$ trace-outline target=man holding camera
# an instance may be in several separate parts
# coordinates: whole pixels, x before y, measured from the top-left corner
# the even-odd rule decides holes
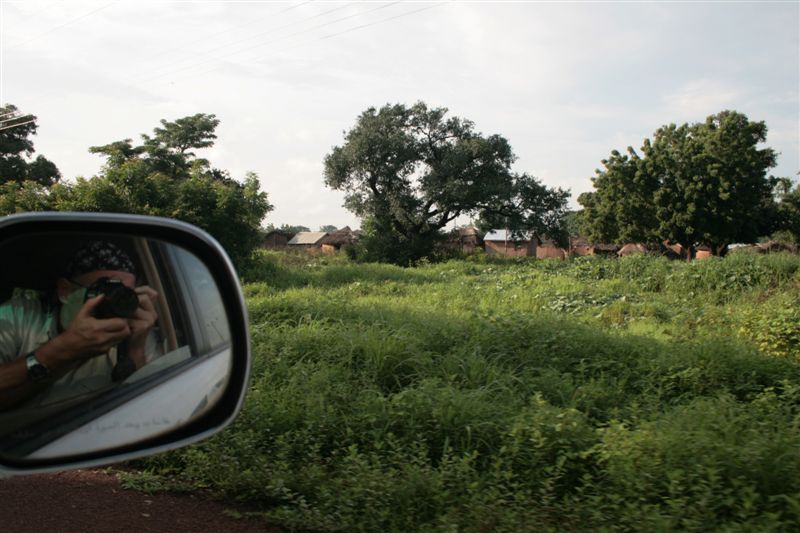
[[[29,399],[53,385],[65,386],[89,380],[101,386],[123,378],[146,363],[146,347],[149,333],[158,319],[155,309],[156,292],[148,286],[136,287],[136,270],[129,256],[114,244],[103,241],[94,241],[76,251],[56,284],[55,299],[34,291],[16,290],[11,299],[0,306],[0,409],[6,409]],[[128,369],[119,371],[124,362]]]

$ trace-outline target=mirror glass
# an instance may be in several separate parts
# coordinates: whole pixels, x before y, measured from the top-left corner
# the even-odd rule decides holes
[[[231,371],[231,336],[223,301],[212,274],[199,258],[177,245],[133,235],[52,233],[29,235],[0,243],[0,456],[5,460],[58,459],[130,445],[176,429],[205,414],[223,394]]]

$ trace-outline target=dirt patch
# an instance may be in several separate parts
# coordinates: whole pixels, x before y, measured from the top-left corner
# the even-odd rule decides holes
[[[115,475],[101,470],[77,470],[52,474],[29,476],[0,480],[0,522],[4,531],[27,532],[172,532],[177,531],[210,532],[230,531],[245,532],[280,532],[258,519],[238,519],[225,513],[226,505],[198,494],[171,494],[159,493],[151,495],[121,488]]]

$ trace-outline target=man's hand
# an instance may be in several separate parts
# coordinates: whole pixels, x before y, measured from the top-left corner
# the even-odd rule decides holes
[[[134,289],[139,299],[139,306],[133,316],[127,320],[131,331],[131,336],[129,342],[129,355],[134,364],[137,369],[142,367],[146,362],[145,348],[148,334],[155,324],[158,317],[155,307],[155,302],[158,296],[157,292],[149,286],[141,286]]]
[[[157,321],[158,315],[155,309],[155,304],[158,294],[155,290],[148,286],[141,286],[134,289],[139,299],[139,306],[134,314],[128,321],[131,332],[130,342],[133,344],[145,341],[147,335]]]
[[[85,302],[81,309],[63,334],[65,346],[62,357],[66,360],[80,360],[108,352],[112,347],[131,336],[131,328],[127,320],[120,318],[98,319],[93,316],[94,309],[103,299],[105,295],[100,295]]]

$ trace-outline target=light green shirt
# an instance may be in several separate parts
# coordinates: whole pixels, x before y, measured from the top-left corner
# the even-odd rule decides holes
[[[28,289],[15,289],[10,299],[0,305],[0,363],[7,363],[25,356],[58,334],[55,308],[41,292]],[[86,360],[60,378],[27,405],[45,405],[68,398],[96,391],[112,384],[111,373],[116,361],[116,349]]]

